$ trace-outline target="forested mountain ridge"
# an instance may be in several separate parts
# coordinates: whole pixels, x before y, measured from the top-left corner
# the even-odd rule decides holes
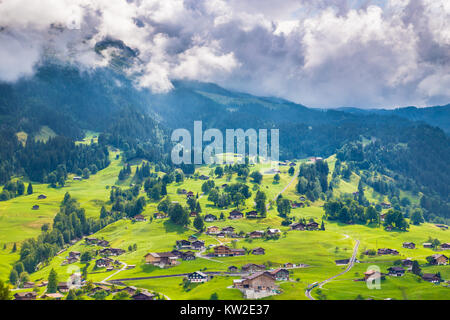
[[[413,106],[389,110],[385,109],[374,109],[366,110],[354,108],[338,108],[337,110],[346,112],[350,113],[361,114],[376,114],[388,116],[396,116],[404,118],[409,120],[416,121],[420,121],[426,123],[430,125],[439,127],[443,130],[448,134],[450,133],[450,104],[442,106],[437,106],[422,108],[418,108]]]
[[[48,126],[58,135],[67,138],[50,141],[61,150],[75,148],[73,141],[82,138],[85,130],[99,132],[99,143],[102,148],[109,145],[123,149],[126,161],[137,157],[156,162],[169,163],[170,143],[170,131],[177,128],[193,129],[193,121],[203,120],[203,128],[233,129],[240,128],[275,128],[280,130],[280,157],[284,159],[303,158],[311,156],[327,157],[337,152],[341,160],[350,162],[353,170],[367,169],[387,174],[393,178],[408,184],[410,188],[429,196],[423,204],[440,215],[448,208],[448,195],[450,142],[448,135],[438,128],[424,123],[424,113],[431,114],[430,119],[440,118],[441,124],[449,123],[448,106],[427,110],[366,111],[313,109],[278,98],[260,97],[228,90],[214,84],[188,81],[174,81],[174,89],[166,94],[152,94],[149,90],[139,88],[129,79],[116,70],[105,68],[88,72],[79,70],[75,67],[48,62],[39,68],[34,77],[21,80],[13,84],[0,84],[0,131],[3,148],[0,154],[0,181],[5,184],[14,174],[26,174],[33,179],[45,182],[48,175],[61,164],[65,164],[69,170],[79,169],[75,155],[81,152],[98,155],[82,165],[102,167],[106,165],[103,149],[91,150],[92,146],[84,147],[83,151],[68,152],[63,156],[44,143],[22,146],[15,135],[19,132],[25,132],[30,140],[44,126]],[[31,173],[30,168],[40,167],[47,169]],[[410,121],[407,117],[420,120],[420,122]],[[364,140],[371,143],[357,143]],[[417,116],[411,116],[413,111]]]

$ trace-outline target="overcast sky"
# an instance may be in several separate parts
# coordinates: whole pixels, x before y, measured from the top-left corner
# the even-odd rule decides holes
[[[119,39],[140,53],[137,61],[127,72],[136,79],[137,85],[148,88],[154,92],[171,91],[173,79],[186,79],[213,82],[228,88],[265,96],[277,96],[313,107],[332,107],[349,106],[365,108],[406,106],[410,105],[423,106],[450,103],[450,1],[446,0],[276,0],[32,0],[0,0],[0,81],[13,82],[32,75],[44,55],[54,55],[61,60],[78,64],[84,68],[93,68],[107,65],[112,51],[104,52],[102,57],[93,51],[96,42],[106,38]]]

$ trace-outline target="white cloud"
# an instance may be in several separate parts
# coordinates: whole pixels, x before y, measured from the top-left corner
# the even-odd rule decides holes
[[[257,94],[281,96],[307,105],[322,107],[348,105],[367,107],[414,104],[448,103],[450,92],[448,84],[450,57],[450,3],[446,0],[369,0],[361,2],[348,0],[319,0],[315,1],[289,0],[278,3],[268,0],[115,0],[28,0],[0,1],[0,81],[14,81],[24,76],[32,75],[43,54],[52,54],[61,59],[88,67],[106,66],[111,57],[112,50],[103,52],[103,57],[92,51],[96,43],[107,38],[119,40],[140,54],[134,64],[127,71],[141,86],[150,88],[155,92],[166,92],[173,88],[172,79],[189,79],[215,82],[228,87]]]

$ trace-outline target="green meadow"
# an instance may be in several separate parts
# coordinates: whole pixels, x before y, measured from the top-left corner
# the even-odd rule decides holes
[[[212,223],[205,223],[206,227],[213,225],[220,227],[233,226],[238,233],[277,227],[282,233],[278,240],[240,239],[235,242],[227,238],[217,238],[203,234],[198,235],[208,246],[222,243],[240,248],[264,247],[266,255],[251,255],[208,259],[198,258],[192,261],[183,261],[177,266],[165,270],[144,264],[144,257],[147,253],[173,250],[177,240],[186,239],[196,232],[191,225],[187,228],[174,225],[166,219],[150,219],[156,211],[157,202],[152,202],[147,198],[148,202],[143,215],[148,218],[146,222],[134,222],[125,218],[109,225],[92,236],[109,240],[111,247],[126,249],[126,253],[116,258],[123,262],[136,267],[118,272],[121,266],[109,272],[104,269],[94,269],[95,259],[87,267],[89,281],[100,282],[108,277],[112,280],[182,274],[199,270],[225,272],[229,266],[241,266],[247,263],[265,264],[275,268],[287,263],[305,264],[309,267],[292,269],[290,281],[280,283],[282,294],[266,299],[306,299],[305,290],[312,283],[322,281],[343,271],[345,267],[335,265],[335,260],[350,258],[356,239],[361,241],[357,257],[362,263],[356,264],[352,270],[312,293],[315,298],[338,299],[354,299],[360,294],[363,298],[384,299],[446,299],[450,297],[449,288],[420,281],[416,276],[409,274],[401,278],[388,277],[382,284],[380,290],[369,290],[364,282],[353,280],[362,278],[369,265],[378,265],[384,273],[396,260],[410,257],[418,260],[425,272],[440,272],[444,279],[450,279],[450,266],[426,266],[425,258],[436,252],[421,246],[430,236],[444,242],[450,242],[450,231],[444,231],[431,224],[412,226],[408,232],[388,232],[376,225],[348,225],[325,221],[325,231],[292,231],[281,225],[282,219],[278,214],[275,206],[270,205],[266,219],[218,220]],[[52,188],[45,184],[33,184],[34,194],[27,196],[22,196],[0,203],[0,279],[7,280],[11,266],[18,258],[18,254],[11,251],[14,242],[20,250],[20,241],[39,235],[41,226],[52,221],[66,192],[78,201],[89,217],[98,217],[102,204],[110,208],[109,193],[112,185],[130,186],[131,178],[119,183],[118,174],[123,165],[116,150],[110,150],[111,165],[86,180],[74,181],[71,176],[63,188]],[[186,290],[182,284],[182,277],[158,278],[125,281],[125,284],[147,289],[164,294],[171,299],[209,299],[212,293],[217,293],[220,299],[243,299],[239,290],[229,288],[236,279],[222,274],[205,283],[192,286]],[[283,190],[283,197],[298,202],[300,196],[296,191],[296,179],[286,188],[293,178],[287,173],[289,166],[281,166],[280,182],[274,183],[272,174],[264,174],[262,184],[258,186],[249,178],[246,182],[254,195],[258,188],[266,192],[268,200],[272,200]],[[82,262],[66,266],[61,265],[69,251],[95,251],[98,247],[85,245],[81,240],[53,259],[38,271],[30,275],[31,280],[37,282],[47,279],[51,268],[56,269],[60,282],[86,266]],[[169,198],[184,205],[187,197],[177,192],[180,188],[198,193],[203,215],[210,213],[219,217],[222,211],[226,217],[233,208],[222,209],[216,208],[201,191],[202,179],[189,178],[180,183],[172,183],[167,188]],[[320,223],[324,214],[322,206],[324,202],[320,200],[303,208],[292,209],[291,214],[296,220],[300,218],[313,219]],[[363,250],[392,247],[400,252],[400,256],[383,256],[369,257],[362,255]],[[353,173],[349,181],[341,181],[336,195],[355,192],[360,178]],[[225,176],[214,179],[216,186],[243,181],[234,174],[230,180]],[[370,202],[378,202],[384,198],[368,187],[365,192]],[[201,166],[196,170],[198,174],[213,176],[214,166]],[[253,196],[238,209],[244,212],[254,209]],[[415,242],[418,248],[413,250],[402,248],[402,242]],[[81,143],[95,143],[96,133],[90,133]],[[258,170],[265,172],[268,166],[259,164],[251,167],[251,171]],[[335,157],[327,158],[332,172],[334,167]],[[133,161],[132,172],[142,161]],[[48,197],[43,200],[36,199],[39,194],[44,194]],[[128,251],[128,246],[137,245],[136,251]],[[39,205],[39,210],[32,210],[32,205]],[[308,160],[298,160],[297,164]]]

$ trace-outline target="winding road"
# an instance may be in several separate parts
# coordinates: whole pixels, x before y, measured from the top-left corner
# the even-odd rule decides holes
[[[307,297],[311,300],[315,300],[311,295],[311,291],[316,287],[320,287],[320,288],[325,284],[331,281],[337,277],[342,275],[350,271],[354,265],[355,261],[356,261],[356,257],[360,243],[360,242],[361,241],[357,240],[356,241],[355,247],[354,247],[352,256],[347,267],[344,271],[325,280],[321,282],[317,285],[311,288],[307,288],[305,292],[306,297]]]

